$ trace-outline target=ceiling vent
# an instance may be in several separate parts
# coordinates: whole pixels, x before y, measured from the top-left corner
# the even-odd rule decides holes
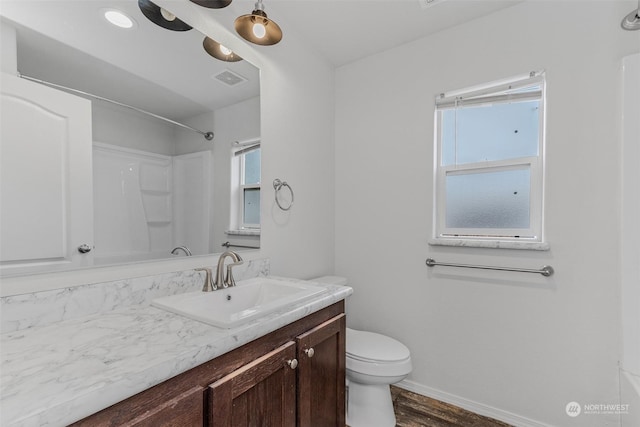
[[[247,81],[248,80],[240,75],[229,70],[225,70],[213,76],[214,78],[228,86],[232,87]]]

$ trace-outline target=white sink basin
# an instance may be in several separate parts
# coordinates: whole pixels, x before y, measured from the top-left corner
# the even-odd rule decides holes
[[[316,285],[273,278],[258,277],[253,279],[239,281],[235,287],[208,292],[193,292],[158,298],[153,300],[151,304],[156,307],[200,321],[221,328],[232,328],[291,304],[304,300],[325,291],[325,288]]]

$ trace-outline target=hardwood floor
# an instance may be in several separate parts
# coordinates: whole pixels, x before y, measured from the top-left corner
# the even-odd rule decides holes
[[[510,425],[505,423],[470,412],[458,407],[405,390],[391,385],[391,390],[396,418],[396,427],[510,427]]]

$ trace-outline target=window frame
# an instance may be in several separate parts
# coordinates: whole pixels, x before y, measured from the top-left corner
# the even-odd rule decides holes
[[[434,157],[433,220],[431,244],[452,244],[468,246],[482,246],[501,247],[499,243],[514,243],[513,248],[536,249],[548,249],[544,234],[544,179],[546,128],[546,82],[544,72],[533,72],[525,75],[447,93],[440,94],[436,99],[434,117]],[[475,105],[505,103],[512,101],[524,101],[532,98],[525,92],[518,93],[513,96],[496,94],[528,87],[540,85],[539,95],[534,98],[540,100],[538,115],[538,155],[498,160],[459,164],[443,165],[443,149],[442,145],[443,111],[463,105]],[[530,170],[529,225],[528,229],[474,228],[455,228],[446,226],[446,176],[486,173],[526,169]]]
[[[260,191],[260,204],[262,201],[261,182],[253,184],[245,184],[244,180],[245,174],[245,169],[246,155],[261,148],[260,139],[238,144],[232,149],[232,198],[232,202],[236,207],[232,210],[231,219],[232,224],[231,229],[253,231],[260,231],[261,227],[261,223],[248,223],[244,222],[245,216],[244,208],[245,204],[245,190],[256,189]]]

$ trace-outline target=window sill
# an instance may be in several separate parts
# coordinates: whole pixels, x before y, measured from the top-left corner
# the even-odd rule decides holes
[[[250,236],[260,236],[260,230],[258,229],[241,229],[239,230],[227,230],[226,229],[225,234],[229,235]]]
[[[436,246],[465,247],[500,249],[530,250],[543,251],[549,251],[550,247],[549,243],[543,242],[526,242],[510,241],[488,240],[455,239],[430,239],[428,242],[429,245]]]

